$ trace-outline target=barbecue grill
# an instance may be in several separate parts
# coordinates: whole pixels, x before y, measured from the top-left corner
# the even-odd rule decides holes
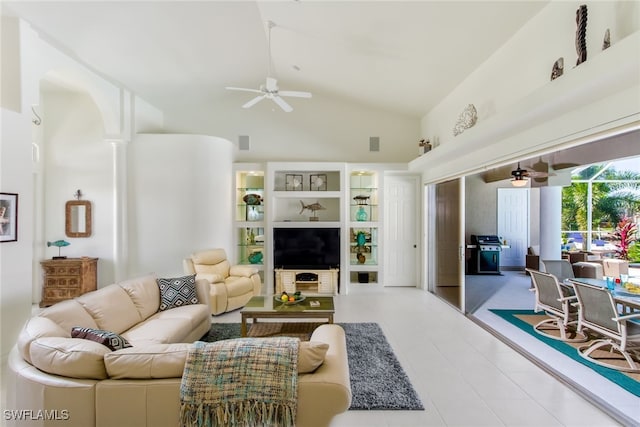
[[[498,235],[471,235],[471,257],[469,267],[469,272],[476,274],[500,274],[500,255],[502,248],[502,243]]]

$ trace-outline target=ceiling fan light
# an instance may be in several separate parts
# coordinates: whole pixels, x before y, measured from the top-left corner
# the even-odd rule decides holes
[[[520,176],[521,177],[516,177],[511,180],[511,182],[512,186],[517,187],[523,187],[527,186],[528,182],[528,179],[524,178]]]

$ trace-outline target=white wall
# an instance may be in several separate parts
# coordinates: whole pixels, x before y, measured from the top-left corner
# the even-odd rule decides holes
[[[195,133],[216,135],[237,143],[239,135],[250,135],[250,151],[238,151],[237,161],[245,162],[262,161],[307,161],[311,160],[349,162],[407,162],[417,155],[417,142],[420,138],[420,118],[381,111],[347,101],[315,94],[311,100],[291,100],[294,110],[289,113],[283,112],[270,101],[265,100],[250,109],[241,109],[241,99],[232,104],[217,104],[212,100],[211,108],[191,117],[186,117],[179,111],[166,111],[166,127],[174,132]],[[380,138],[380,152],[369,152],[369,139],[372,135]]]
[[[22,95],[19,85],[14,84],[20,79],[19,44],[20,27],[17,21],[3,16],[0,37],[2,45],[0,62],[2,78],[1,105],[0,176],[0,192],[18,193],[18,216],[17,241],[0,243],[0,362],[4,365],[8,353],[15,342],[18,331],[29,316],[31,303],[33,218],[32,170],[31,123],[28,117],[21,113]],[[6,401],[3,387],[1,403]]]
[[[478,112],[477,128],[493,116],[510,108],[513,103],[550,84],[550,76],[554,62],[560,57],[564,57],[564,75],[557,80],[565,79],[573,73],[577,73],[596,57],[602,54],[601,48],[605,29],[610,28],[612,46],[640,29],[640,2],[620,1],[597,2],[553,1],[521,29],[518,33],[476,70],[441,103],[422,119],[422,131],[427,136],[438,139],[440,144],[455,143],[460,136],[454,138],[452,130],[462,110],[469,104],[474,104]],[[575,68],[577,56],[575,45],[575,12],[582,3],[588,6],[587,40],[588,61]],[[616,67],[621,64],[611,63],[610,67]],[[521,141],[525,146],[528,141]],[[637,49],[634,55],[639,55]],[[585,91],[591,90],[585,86]]]
[[[87,240],[77,239],[66,250],[68,254],[95,253],[108,263],[109,255],[101,256],[109,246],[107,235],[112,235],[118,230],[107,230],[113,211],[101,209],[108,203],[112,174],[108,143],[97,144],[98,133],[111,138],[127,140],[126,130],[136,129],[129,122],[137,117],[133,100],[139,99],[83,66],[40,38],[30,26],[22,21],[3,15],[1,28],[2,104],[2,137],[0,149],[0,191],[19,193],[18,242],[0,243],[0,316],[1,324],[0,357],[3,362],[24,322],[31,314],[31,303],[39,301],[40,271],[39,260],[52,255],[53,248],[46,249],[45,238],[38,235],[50,233],[51,239],[64,236],[63,200],[71,199],[75,190],[80,188],[97,201],[95,220],[96,226],[96,238]],[[52,120],[56,114],[59,118],[56,129],[50,134],[61,147],[46,146],[44,127],[33,126],[31,107],[36,105],[45,122],[40,90],[41,79],[45,78],[90,94],[91,100],[81,97],[69,103],[71,107],[68,111],[54,110],[47,112]],[[144,111],[138,125],[147,129],[158,128],[163,116],[158,110],[140,101]],[[32,161],[32,142],[40,144],[41,162]],[[109,269],[99,270],[99,282],[109,281]],[[51,219],[44,220],[44,211],[53,215]],[[63,170],[68,167],[75,169],[76,175]],[[43,190],[46,185],[52,187],[49,195]],[[44,159],[48,148],[52,157]]]
[[[2,108],[2,127],[0,153],[0,192],[18,193],[18,215],[17,242],[0,242],[0,338],[0,361],[4,361],[17,336],[17,332],[30,314],[31,300],[33,224],[32,173],[31,168],[31,140],[23,137],[30,132],[30,121],[18,113]]]
[[[44,205],[41,210],[44,216],[44,241],[54,241],[62,238],[72,244],[61,249],[63,255],[71,257],[89,256],[98,258],[98,287],[107,285],[114,282],[113,237],[113,150],[110,144],[104,141],[104,129],[101,115],[92,99],[85,93],[60,90],[50,90],[43,93],[41,106],[43,135],[44,187]],[[92,202],[92,235],[87,238],[70,238],[65,235],[65,203],[70,200],[74,200],[74,194],[79,188],[83,194],[82,199]],[[58,254],[58,248],[48,247],[45,253],[46,259]]]
[[[232,165],[235,147],[230,141],[210,136],[166,134],[141,134],[129,145],[129,264],[129,275],[133,277],[149,273],[155,273],[161,276],[183,275],[182,259],[195,251],[208,248],[223,247],[229,254],[233,253],[231,228],[233,207],[232,182]]]

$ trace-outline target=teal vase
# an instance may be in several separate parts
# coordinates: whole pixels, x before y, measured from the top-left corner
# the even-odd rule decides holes
[[[359,221],[367,221],[368,219],[368,215],[366,211],[363,206],[360,206],[357,212],[356,213],[356,220]]]

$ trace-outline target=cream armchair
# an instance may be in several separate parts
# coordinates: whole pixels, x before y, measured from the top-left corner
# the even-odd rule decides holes
[[[186,274],[196,274],[196,279],[206,279],[210,284],[210,303],[212,314],[216,315],[237,309],[245,305],[251,297],[261,293],[261,281],[257,268],[246,265],[238,265],[232,266],[228,260],[224,249],[219,248],[200,251],[194,253],[183,261],[184,270]]]

